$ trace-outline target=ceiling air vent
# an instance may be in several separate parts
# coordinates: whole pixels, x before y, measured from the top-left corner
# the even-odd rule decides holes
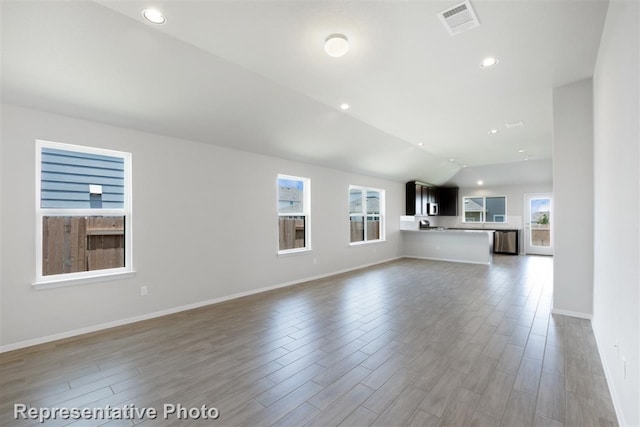
[[[449,34],[453,36],[469,30],[479,26],[480,24],[474,11],[471,6],[469,0],[466,1],[439,13],[438,16],[449,33]]]

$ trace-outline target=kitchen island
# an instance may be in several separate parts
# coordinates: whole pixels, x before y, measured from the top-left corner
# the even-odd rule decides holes
[[[403,236],[403,256],[407,257],[478,264],[491,264],[493,249],[493,230],[474,230],[435,229],[431,230],[402,230]]]

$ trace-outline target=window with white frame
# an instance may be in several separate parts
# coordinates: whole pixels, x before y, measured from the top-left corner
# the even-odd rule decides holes
[[[37,140],[36,145],[36,241],[37,250],[36,271],[36,284],[41,284],[88,279],[99,277],[132,273],[131,224],[131,157],[130,153]]]
[[[385,206],[384,199],[384,190],[349,185],[349,208],[350,230],[350,244],[358,244],[368,242],[384,240],[384,210]]]
[[[310,235],[310,179],[286,175],[278,175],[277,179],[278,205],[278,216],[279,254],[306,251],[311,249]]]
[[[463,200],[463,221],[469,223],[475,222],[482,223],[505,223],[507,215],[506,206],[506,196],[477,196],[475,197],[464,197]]]

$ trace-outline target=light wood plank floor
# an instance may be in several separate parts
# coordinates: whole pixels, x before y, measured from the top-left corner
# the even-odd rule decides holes
[[[0,411],[2,425],[41,425],[36,421],[16,421],[12,419],[13,403],[24,403],[36,408],[66,407],[95,408],[133,404],[138,408],[155,407],[161,414],[163,403],[181,404],[186,408],[206,405],[220,409],[218,420],[120,420],[107,422],[107,426],[144,425],[296,426],[305,425],[332,426],[613,426],[617,423],[589,321],[549,314],[552,300],[552,258],[496,255],[493,266],[486,266],[404,259],[357,271],[148,321],[0,355]],[[44,425],[98,425],[107,421],[57,419]]]

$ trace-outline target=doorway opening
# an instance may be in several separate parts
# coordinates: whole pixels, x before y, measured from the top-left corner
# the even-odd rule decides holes
[[[536,255],[553,255],[553,201],[552,194],[547,193],[543,194],[526,194],[525,199],[525,253]]]

